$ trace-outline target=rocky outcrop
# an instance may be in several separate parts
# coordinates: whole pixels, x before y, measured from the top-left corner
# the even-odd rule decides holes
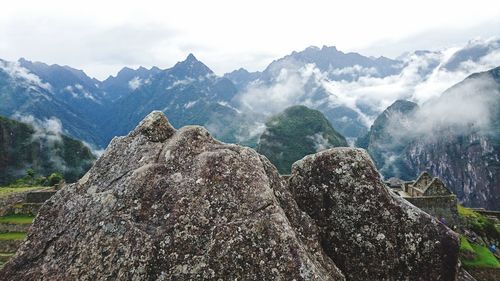
[[[458,241],[447,228],[408,204],[390,197],[366,153],[351,149],[333,149],[304,159],[296,164],[288,187],[275,168],[265,157],[248,148],[221,143],[215,140],[202,127],[190,126],[176,131],[161,112],[153,112],[126,137],[115,138],[102,156],[80,181],[62,188],[42,208],[31,228],[26,241],[0,272],[0,280],[324,280],[355,280],[368,279],[401,280],[454,280],[456,276]]]
[[[326,252],[349,280],[455,280],[458,245],[456,234],[433,218],[388,192],[369,156],[363,149],[336,148],[309,156],[294,164],[290,180],[290,188],[299,207],[314,219],[320,230],[321,242]]]

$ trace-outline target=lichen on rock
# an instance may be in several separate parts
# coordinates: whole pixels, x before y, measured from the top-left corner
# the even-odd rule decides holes
[[[31,228],[24,244],[0,272],[0,280],[340,280],[454,280],[457,263],[458,242],[450,230],[410,205],[391,197],[385,189],[366,152],[353,149],[334,149],[307,157],[295,164],[289,186],[279,175],[276,169],[265,157],[246,147],[222,143],[216,140],[202,127],[190,126],[175,130],[161,112],[152,112],[128,136],[115,138],[101,157],[81,180],[58,191],[42,208]]]
[[[458,238],[456,234],[430,216],[388,192],[370,158],[364,149],[335,148],[309,156],[293,164],[292,174],[289,180],[292,193],[300,208],[313,218],[320,229],[321,243],[325,251],[346,276],[348,280],[455,280],[457,271],[458,249]]]
[[[175,131],[161,113],[153,112],[127,137],[115,138],[106,151],[82,180],[61,190],[44,205],[33,225],[26,241],[14,258],[1,270],[2,280],[199,280],[203,279],[244,280],[344,280],[343,275],[328,257],[323,254],[313,222],[293,204],[288,204],[286,212],[280,205],[280,200],[292,198],[275,168],[264,158],[251,149],[240,146],[220,143],[212,138],[204,128],[191,126]],[[298,232],[294,226],[303,225]]]

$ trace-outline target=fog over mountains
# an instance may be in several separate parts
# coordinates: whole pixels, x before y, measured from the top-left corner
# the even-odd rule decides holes
[[[500,65],[500,39],[470,41],[463,48],[434,51],[416,51],[404,54],[396,59],[367,57],[360,54],[340,51],[333,47],[311,47],[299,52],[294,52],[269,64],[262,72],[251,72],[241,69],[219,76],[191,54],[183,61],[167,69],[141,67],[137,69],[123,68],[117,75],[101,81],[89,77],[82,71],[66,66],[52,65],[20,59],[16,62],[0,61],[0,115],[19,119],[27,115],[43,121],[52,118],[60,120],[64,133],[84,141],[96,149],[103,149],[114,136],[126,134],[140,120],[153,110],[162,110],[169,118],[171,123],[177,127],[189,124],[205,125],[216,137],[228,142],[235,142],[255,146],[259,136],[265,129],[265,120],[292,105],[301,104],[321,111],[338,131],[353,143],[356,138],[364,135],[380,113],[397,99],[406,99],[421,104],[440,95],[443,91],[475,72],[484,71]]]

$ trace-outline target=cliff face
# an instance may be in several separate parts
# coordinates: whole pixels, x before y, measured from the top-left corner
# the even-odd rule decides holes
[[[442,95],[436,102],[438,106],[446,103],[457,104],[454,100],[462,100],[465,107],[457,106],[451,113],[468,121],[465,126],[454,125],[437,131],[434,135],[414,141],[406,152],[406,158],[418,170],[428,170],[445,181],[452,190],[465,205],[473,207],[482,207],[495,210],[500,210],[500,66],[489,71],[472,75],[460,83],[446,91]]]
[[[483,207],[489,209],[496,210],[500,210],[500,148],[496,147],[492,139],[477,133],[473,133],[467,135],[458,137],[454,136],[443,137],[436,141],[430,143],[426,142],[416,142],[409,146],[406,152],[405,156],[416,171],[428,171],[443,180],[450,189],[456,194],[458,198],[468,206],[477,207]]]
[[[500,211],[500,67],[486,72],[475,74],[446,91],[439,97],[420,106],[408,101],[397,101],[382,113],[377,119],[367,135],[358,141],[358,146],[366,148],[374,160],[379,170],[385,178],[396,177],[410,181],[423,171],[428,171],[443,180],[463,204],[470,207],[482,207]]]
[[[405,124],[409,124],[413,114],[418,108],[417,104],[409,101],[401,100],[397,100],[376,118],[368,133],[357,141],[356,146],[367,149],[380,173],[386,178],[397,177],[406,180],[414,179],[418,175],[418,171],[413,167],[405,157],[404,153],[408,146],[413,141],[412,135],[405,132],[410,128],[404,128]]]
[[[276,169],[268,160],[251,149],[236,145],[223,144],[215,140],[201,127],[191,126],[175,130],[161,112],[153,112],[126,137],[115,138],[102,156],[81,180],[58,191],[42,208],[31,228],[26,241],[0,272],[0,280],[209,280],[364,280],[371,278],[390,280],[456,280],[459,239],[449,229],[418,209],[392,196],[385,188],[368,155],[362,150],[345,148],[333,149],[308,157],[294,165],[289,184],[280,178]]]

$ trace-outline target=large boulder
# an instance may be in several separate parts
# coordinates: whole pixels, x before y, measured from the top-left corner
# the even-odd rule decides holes
[[[319,245],[318,228],[307,215],[299,210],[276,170],[267,159],[249,148],[221,143],[213,139],[205,129],[195,126],[185,127],[176,131],[161,112],[152,112],[129,136],[115,138],[102,156],[81,180],[60,190],[43,206],[28,235],[27,240],[0,273],[0,280],[198,280],[203,279],[226,280],[344,280],[343,275]]]
[[[456,276],[458,241],[451,231],[421,211],[391,196],[383,185],[369,157],[364,151],[346,148],[329,150],[306,158],[296,163],[288,186],[271,163],[252,149],[218,142],[203,128],[192,125],[175,131],[161,112],[152,112],[126,137],[115,138],[102,156],[81,180],[58,191],[41,209],[31,228],[24,244],[0,272],[0,280],[310,280],[454,280]]]
[[[456,234],[440,222],[388,191],[369,156],[364,149],[336,148],[305,157],[294,164],[289,182],[290,189],[299,207],[309,215],[320,229],[321,243],[325,251],[346,276],[347,280],[456,280],[459,242]]]

